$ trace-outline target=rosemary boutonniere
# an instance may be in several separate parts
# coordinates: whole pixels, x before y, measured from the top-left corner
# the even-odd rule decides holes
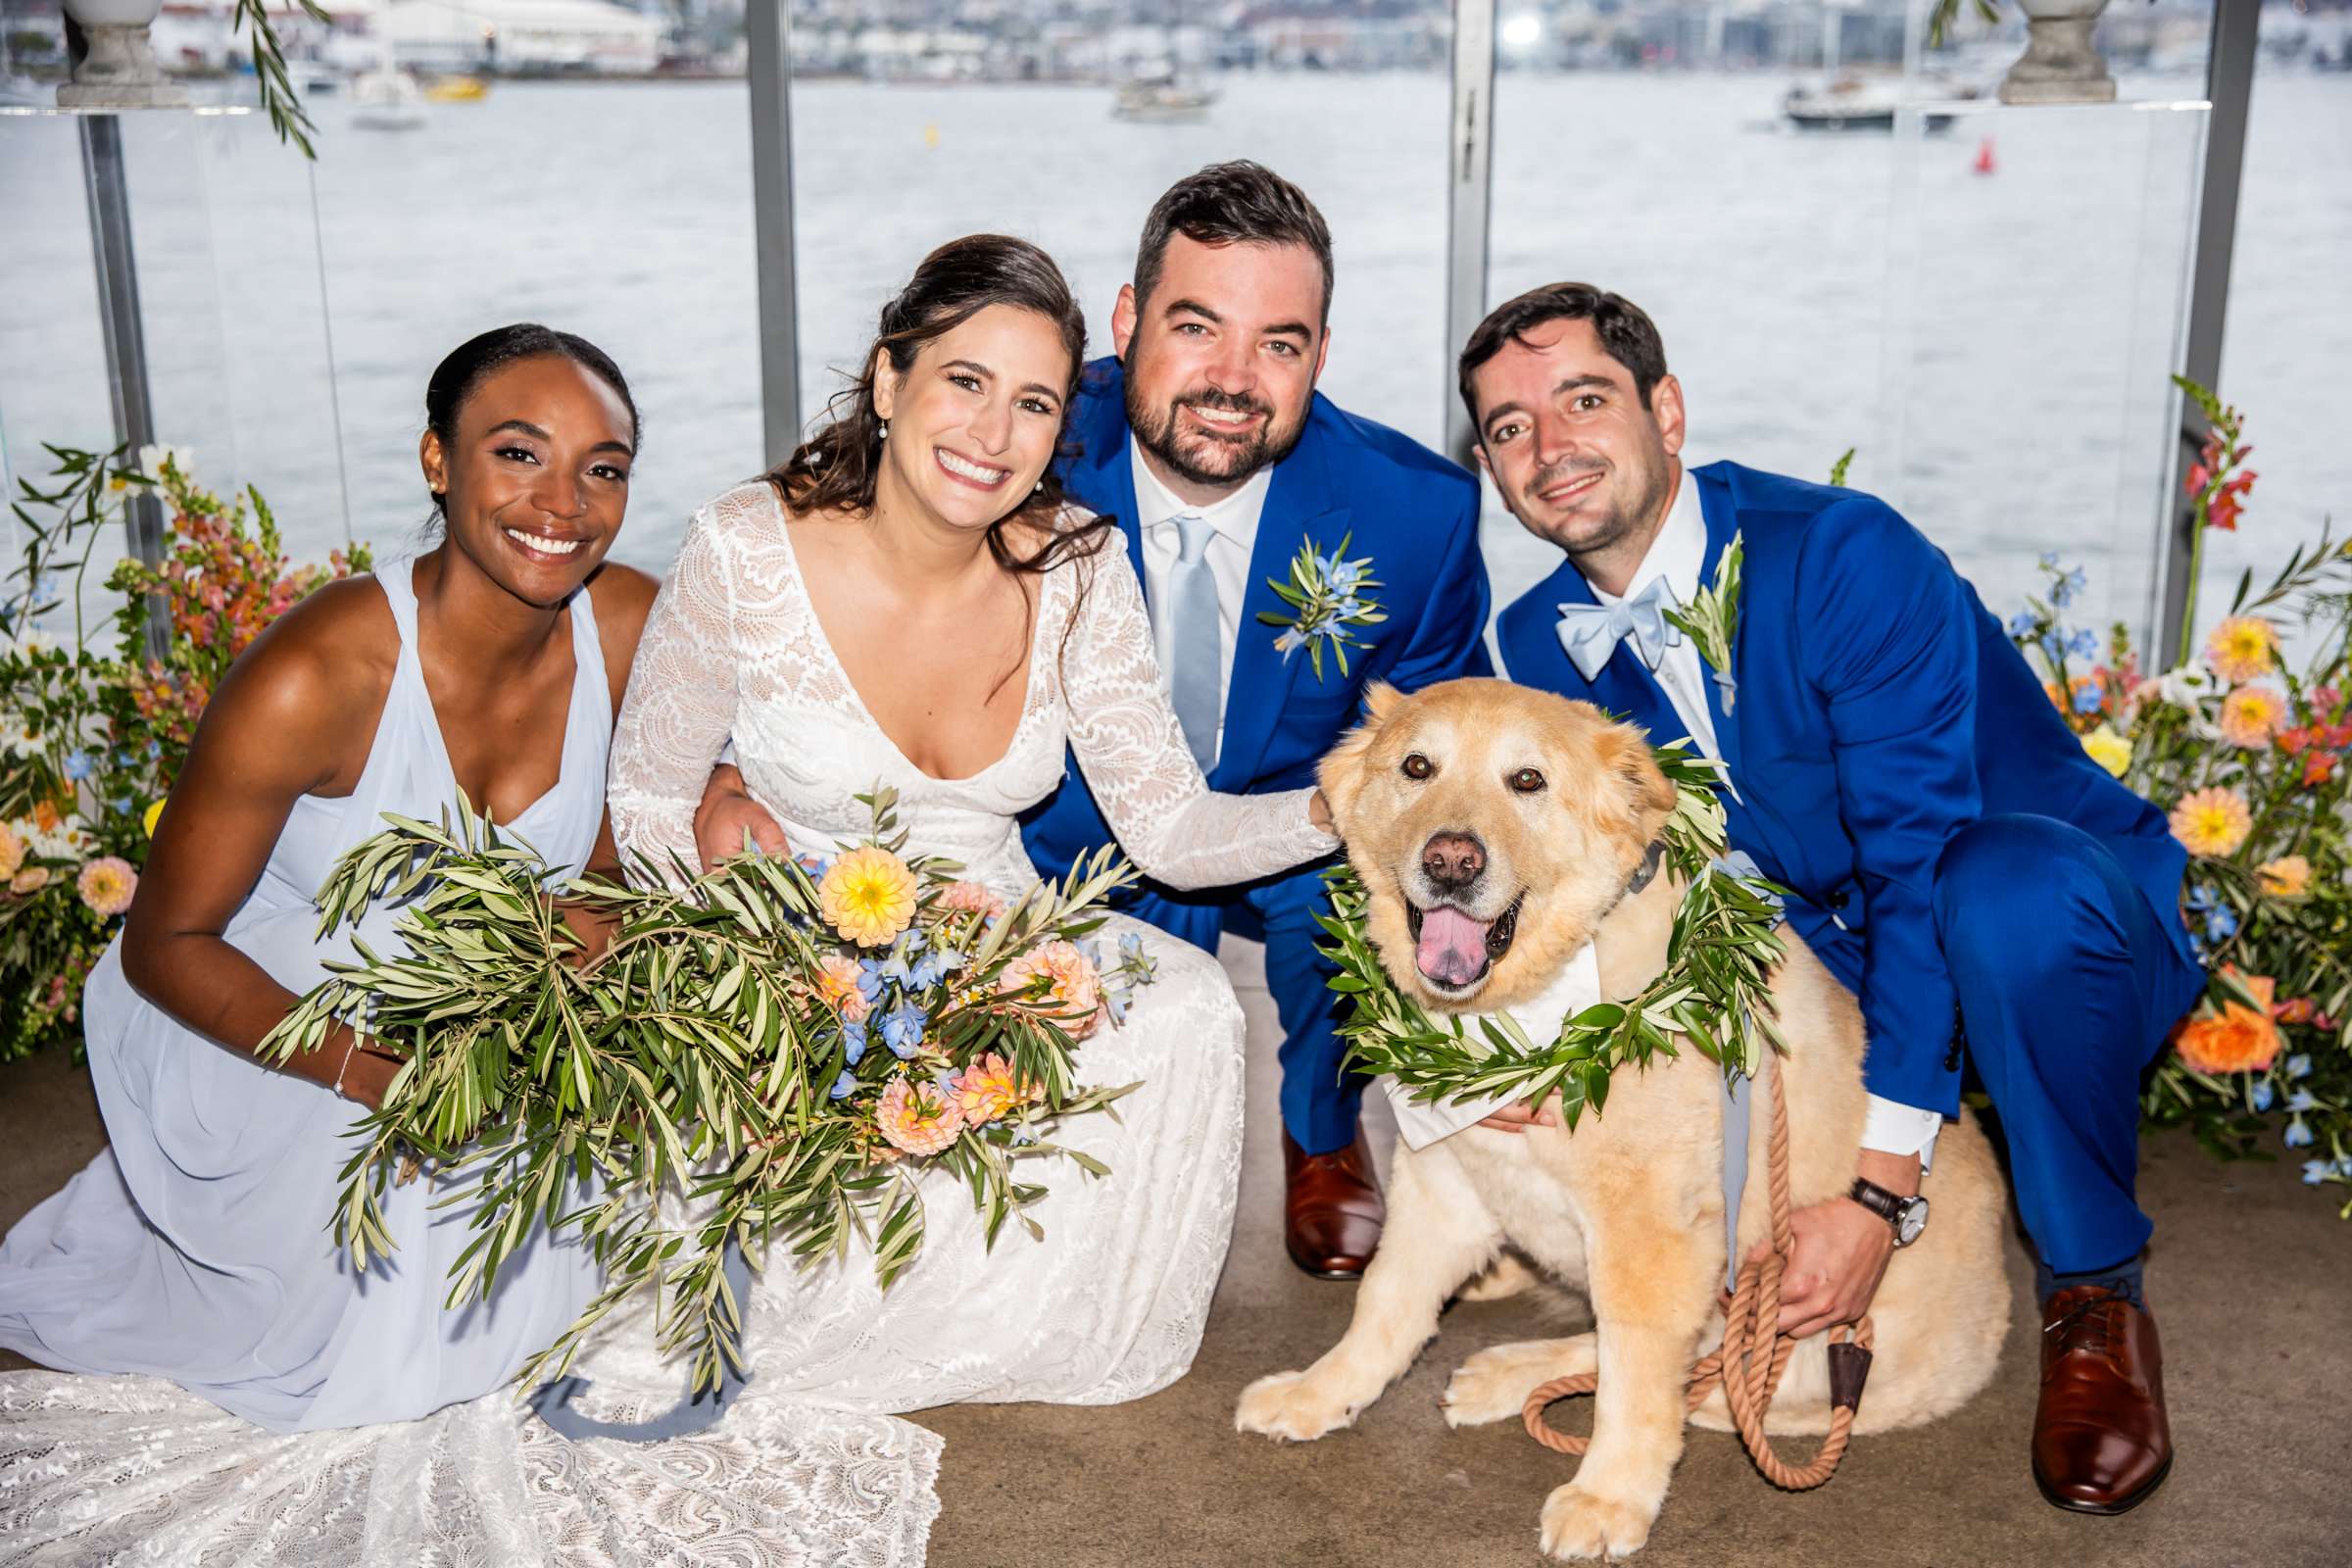
[[[1665,619],[1690,637],[1721,692],[1724,713],[1733,712],[1738,686],[1732,672],[1733,652],[1738,636],[1743,545],[1741,535],[1736,532],[1719,561],[1712,585],[1696,591],[1689,608],[1664,610]]]
[[[1306,648],[1318,680],[1323,676],[1323,657],[1328,647],[1342,675],[1348,673],[1348,649],[1369,647],[1351,629],[1385,621],[1387,612],[1369,592],[1383,585],[1371,575],[1370,558],[1346,559],[1350,534],[1328,557],[1319,553],[1313,540],[1307,540],[1292,562],[1288,579],[1268,578],[1267,583],[1295,613],[1268,611],[1259,612],[1259,621],[1287,628],[1274,640],[1285,661],[1301,647]]]

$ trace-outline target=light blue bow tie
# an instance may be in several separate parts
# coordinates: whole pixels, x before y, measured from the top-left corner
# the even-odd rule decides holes
[[[1659,577],[1637,597],[1610,606],[1562,604],[1557,631],[1562,647],[1587,681],[1595,679],[1621,641],[1630,637],[1645,666],[1655,671],[1666,648],[1681,644],[1684,635],[1665,618],[1665,611],[1679,604],[1665,578]]]

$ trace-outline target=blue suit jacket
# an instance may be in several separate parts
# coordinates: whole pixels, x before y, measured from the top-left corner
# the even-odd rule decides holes
[[[1240,632],[1226,698],[1223,744],[1209,785],[1228,794],[1283,790],[1311,785],[1319,759],[1358,717],[1363,685],[1382,678],[1407,690],[1451,677],[1493,672],[1483,642],[1491,598],[1478,544],[1479,488],[1467,471],[1390,428],[1344,413],[1317,393],[1298,444],[1274,469],[1255,537]],[[1257,621],[1258,612],[1285,610],[1266,579],[1287,579],[1290,561],[1307,539],[1328,553],[1349,535],[1349,557],[1369,557],[1388,620],[1358,632],[1371,647],[1351,654],[1345,677],[1328,657],[1319,679],[1303,650],[1285,661],[1273,645],[1279,628]],[[1062,479],[1073,501],[1118,520],[1139,580],[1144,574],[1121,366],[1109,357],[1087,366],[1073,411]],[[1048,875],[1061,875],[1077,858],[1114,839],[1072,758],[1062,786],[1024,820],[1024,838],[1033,858]],[[1217,933],[1216,897],[1178,897],[1201,909],[1177,935],[1212,947]]]
[[[1875,1095],[1954,1115],[1960,1091],[1956,993],[1936,937],[1933,898],[1940,853],[1961,828],[1994,813],[2033,813],[2063,819],[2101,840],[2151,903],[2184,956],[2188,942],[2177,913],[2185,858],[2159,811],[2091,762],[2004,631],[1943,554],[1885,503],[1860,492],[1806,483],[1724,463],[1693,470],[1708,533],[1703,581],[1736,531],[1743,537],[1743,579],[1731,715],[1709,686],[1719,744],[1741,800],[1725,798],[1731,840],[1793,894],[1788,921],[1860,1001],[1869,1034],[1865,1080]],[[1502,612],[1497,635],[1510,678],[1599,705],[1669,740],[1686,729],[1632,648],[1621,646],[1593,682],[1584,680],[1557,641],[1558,606],[1594,602],[1581,574],[1567,563]]]

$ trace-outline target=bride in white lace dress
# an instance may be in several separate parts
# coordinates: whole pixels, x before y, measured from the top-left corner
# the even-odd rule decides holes
[[[1034,883],[1016,817],[1062,783],[1066,744],[1128,852],[1152,877],[1180,887],[1233,883],[1288,868],[1335,849],[1312,790],[1248,798],[1210,794],[1162,691],[1140,587],[1114,528],[1060,506],[1047,470],[1083,346],[1079,316],[1051,261],[1026,243],[983,235],[941,248],[885,313],[876,361],[839,417],[781,473],[723,494],[697,516],[648,623],[615,737],[610,807],[624,855],[695,862],[693,812],[729,737],[749,791],[778,817],[794,850],[822,853],[868,830],[870,809],[854,797],[889,785],[915,852],[946,855],[1005,896]],[[1114,1403],[1161,1389],[1190,1366],[1229,1241],[1242,1133],[1243,1019],[1223,972],[1207,954],[1115,915],[1099,939],[1140,938],[1157,967],[1121,1025],[1088,1037],[1077,1059],[1087,1082],[1144,1084],[1109,1115],[1075,1117],[1058,1136],[1111,1167],[1100,1181],[1064,1161],[1046,1171],[1041,1242],[1010,1228],[989,1250],[967,1193],[944,1170],[924,1179],[927,1237],[919,1260],[884,1295],[865,1252],[806,1272],[773,1262],[757,1288],[748,1330],[753,1400],[785,1396],[887,1412],[971,1399]]]

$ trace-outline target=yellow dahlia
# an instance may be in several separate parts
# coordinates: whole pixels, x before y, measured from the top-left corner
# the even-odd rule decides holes
[[[963,1129],[964,1116],[955,1100],[934,1085],[902,1076],[894,1079],[883,1093],[876,1109],[876,1124],[883,1138],[897,1149],[915,1155],[934,1155],[952,1145]]]
[[[129,908],[138,881],[137,874],[127,862],[117,857],[104,857],[90,861],[81,868],[77,878],[77,890],[85,906],[102,918],[111,918]]]
[[[858,961],[842,955],[829,955],[821,960],[815,982],[815,990],[820,1002],[837,1011],[845,1021],[854,1023],[865,1019],[870,1005],[858,984],[861,971]]]
[[[1024,997],[1039,976],[1049,981],[1043,998],[1034,1004],[1053,1014],[1071,1038],[1082,1038],[1094,1030],[1101,1014],[1101,983],[1093,962],[1073,943],[1055,940],[1016,958],[1004,968],[1004,990]]]
[[[2219,623],[2209,636],[2205,649],[2207,661],[2219,675],[2232,682],[2251,680],[2273,669],[2278,648],[2277,630],[2268,620],[2255,616],[2231,616]]]
[[[2128,770],[2134,750],[2131,741],[2118,733],[2110,724],[2102,723],[2080,738],[2084,750],[2095,762],[2112,776],[2121,777]]]
[[[2218,722],[2224,737],[2234,745],[2249,749],[2266,748],[2287,713],[2282,695],[2270,687],[2247,685],[2232,691],[2223,704]]]
[[[1008,1060],[993,1053],[982,1055],[963,1070],[956,1084],[955,1099],[967,1125],[980,1126],[1024,1104],[1043,1098],[1043,1085],[1023,1085]]]
[[[2312,873],[2310,862],[2303,855],[2290,855],[2266,862],[2258,868],[2257,874],[2264,892],[2276,897],[2288,898],[2299,897],[2307,891]]]
[[[2232,854],[2242,845],[2252,826],[2249,806],[2237,791],[2213,787],[2183,797],[2169,815],[2172,834],[2195,856],[2223,858]]]
[[[917,884],[913,873],[894,853],[868,846],[846,853],[828,869],[818,889],[822,918],[846,939],[863,948],[887,945],[910,924],[915,912]]]

